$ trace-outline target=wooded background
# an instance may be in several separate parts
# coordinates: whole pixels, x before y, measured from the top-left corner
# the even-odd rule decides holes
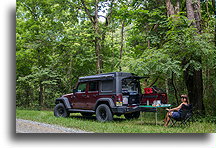
[[[156,86],[162,88],[168,93],[169,99],[169,103],[180,103],[179,98],[179,94],[188,94],[190,101],[201,114],[216,115],[216,77],[216,65],[215,8],[215,0],[109,0],[17,0],[16,19],[16,103],[17,107],[37,109],[44,109],[53,107],[55,99],[66,93],[70,93],[80,76],[95,75],[93,74],[119,71],[135,73],[140,76],[151,76],[146,80],[141,80],[142,88],[147,87]]]

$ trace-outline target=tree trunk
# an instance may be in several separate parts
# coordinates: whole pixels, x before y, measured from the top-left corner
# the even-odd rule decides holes
[[[180,4],[179,0],[177,0],[175,6],[172,4],[171,0],[166,0],[167,15],[169,17],[172,15],[178,14],[180,9]]]
[[[166,0],[167,16],[175,15],[174,14],[174,8],[172,2],[171,4],[171,0]]]
[[[102,71],[101,65],[102,63],[101,47],[100,43],[101,41],[99,29],[98,11],[98,6],[99,0],[95,0],[95,12],[94,16],[92,16],[89,10],[86,5],[84,0],[81,0],[81,2],[83,6],[85,11],[93,25],[95,38],[94,40],[95,46],[96,62],[96,69],[97,73],[101,73]]]
[[[204,114],[205,113],[203,101],[203,84],[202,69],[196,70],[194,67],[190,66],[186,68],[186,69],[184,72],[184,80],[187,87],[188,93],[189,98],[191,103],[192,103],[196,110],[197,110]],[[200,0],[186,0],[187,16],[189,20],[192,20],[192,25],[197,28],[197,32],[200,33],[201,33],[201,21],[200,4]],[[190,60],[194,60],[200,63],[202,63],[202,58],[199,56],[195,56],[197,57],[191,57]],[[186,61],[184,58],[183,62],[183,66],[189,63],[189,61]]]
[[[176,3],[175,10],[175,14],[178,14],[180,11],[180,0],[177,0]]]
[[[101,53],[103,46],[104,48],[104,44],[106,32],[102,32],[99,26],[99,18],[98,14],[99,10],[99,0],[95,0],[95,4],[94,8],[95,8],[94,12],[94,16],[91,14],[85,3],[85,0],[81,0],[82,5],[91,22],[93,25],[95,38],[94,41],[95,46],[96,62],[96,69],[97,73],[102,73],[103,65],[103,60],[102,51]],[[114,2],[114,0],[112,0],[110,6],[109,13],[107,14],[105,26],[107,27],[108,26],[112,15],[112,11]]]
[[[168,97],[169,93],[169,87],[168,82],[169,84],[169,80],[170,79],[166,78],[165,83],[166,93]]]
[[[197,28],[198,33],[201,33],[201,20],[200,5],[200,0],[186,0],[186,2],[187,16],[189,20],[192,20],[192,25]]]
[[[206,3],[206,9],[208,17],[209,19],[210,17],[209,9],[208,0],[206,0],[205,5]]]
[[[102,72],[101,65],[101,53],[100,49],[101,51],[100,40],[99,28],[98,24],[99,26],[98,15],[98,0],[96,0],[95,3],[95,9],[94,22],[95,36],[96,36],[95,39],[95,49],[97,61],[96,62],[97,73],[101,73]]]
[[[184,73],[184,79],[186,83],[187,91],[188,89],[188,94],[190,101],[191,104],[193,104],[194,108],[199,111],[199,112],[203,114],[205,113],[204,109],[203,98],[203,85],[202,72],[201,68],[200,70],[196,70],[192,67],[189,66]]]
[[[44,103],[43,94],[43,88],[42,81],[40,81],[39,84],[39,106],[41,109],[44,105],[44,104],[43,101]]]
[[[150,49],[150,40],[148,39],[147,41],[148,49]]]
[[[124,21],[122,22],[121,33],[121,37],[120,50],[119,63],[119,71],[122,71],[121,63],[123,51],[124,41]]]
[[[101,56],[100,45],[100,41],[99,37],[95,37],[95,46],[96,60],[96,66],[97,72],[98,74],[102,72],[101,65],[102,61],[101,63]],[[96,33],[97,35],[97,30]]]
[[[195,1],[193,5],[194,7],[194,15],[196,23],[196,27],[198,31],[198,33],[201,33],[202,30],[201,25],[201,11],[200,0],[196,0],[198,1]]]
[[[187,17],[189,20],[193,20],[195,17],[194,16],[194,12],[192,0],[186,0],[186,5],[187,13]],[[194,27],[195,26],[195,22],[193,22]]]
[[[178,92],[174,82],[174,72],[172,72],[172,75],[171,82],[174,89],[175,99],[176,97],[176,103],[179,104],[179,103],[178,99],[179,101],[178,96]]]
[[[167,15],[169,17],[173,15],[175,15],[179,13],[180,9],[180,2],[181,1],[177,0],[175,5],[172,4],[171,0],[166,0]],[[174,89],[175,99],[176,97],[176,103],[179,104],[178,93],[174,83],[174,74],[172,71],[172,75],[171,82]],[[168,88],[169,86],[167,85],[167,90],[168,93]],[[168,84],[169,79],[168,81],[167,79],[166,85],[167,83]]]
[[[216,25],[214,25],[214,29],[215,27],[214,32],[214,38],[215,48],[216,46]],[[216,19],[216,9],[215,11],[215,21]]]
[[[214,12],[215,18],[216,20],[216,9],[215,0],[212,0],[212,4]],[[214,41],[216,47],[216,25],[214,23],[214,29],[215,27],[214,32]]]
[[[212,0],[212,5],[214,13],[215,17],[216,15],[216,3],[215,5],[216,1],[214,0]],[[216,47],[216,23],[214,26],[214,39],[215,49]],[[216,65],[215,63],[214,70],[214,75],[216,75]],[[214,95],[215,99],[214,98],[215,103],[213,104],[216,104],[216,95],[215,97]],[[214,109],[214,115],[216,115],[216,109]],[[215,107],[214,106],[214,108],[215,108]]]

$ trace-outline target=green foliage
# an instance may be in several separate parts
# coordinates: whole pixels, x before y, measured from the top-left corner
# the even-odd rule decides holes
[[[18,0],[16,12],[16,73],[17,79],[16,90],[17,106],[21,107],[36,108],[40,108],[40,98],[44,107],[52,107],[54,99],[66,93],[70,93],[72,88],[76,84],[78,77],[89,75],[96,74],[97,70],[96,64],[97,58],[95,47],[95,37],[100,38],[102,71],[105,72],[119,71],[119,65],[124,72],[131,72],[142,76],[145,75],[150,75],[148,82],[153,82],[155,78],[159,78],[156,83],[159,87],[166,88],[172,101],[174,95],[173,86],[169,83],[173,77],[179,93],[187,93],[183,78],[183,73],[187,67],[191,66],[197,70],[202,68],[203,72],[204,96],[204,104],[208,110],[214,108],[212,104],[216,96],[215,65],[216,61],[215,38],[215,25],[214,10],[210,1],[207,1],[209,8],[207,9],[206,1],[201,3],[202,12],[202,33],[197,33],[186,16],[186,12],[184,8],[185,1],[181,2],[182,7],[179,13],[168,18],[165,1],[156,1],[158,0],[146,1],[139,0],[133,1],[114,1],[112,6],[112,1],[99,1],[99,33],[96,34],[91,21],[85,11],[80,0],[77,1],[73,0]],[[94,16],[94,10],[95,2],[91,0],[85,0],[86,6],[89,10],[91,15]],[[124,21],[123,44],[123,49],[121,62],[120,63],[121,30]],[[182,60],[188,60],[187,64],[183,64]],[[109,21],[104,21],[106,17],[110,17]],[[215,111],[208,112],[215,115]],[[200,63],[199,56],[202,59]]]
[[[173,59],[167,54],[166,55],[162,49],[147,49],[143,51],[143,54],[138,57],[134,59],[129,57],[131,53],[126,57],[125,58],[123,63],[127,65],[125,65],[125,70],[128,66],[130,68],[129,71],[134,71],[140,75],[162,75],[167,77],[171,77],[172,72],[179,74],[180,72],[179,61],[176,61]]]
[[[52,103],[53,105],[53,98],[56,98],[60,96],[61,95],[60,90],[59,88],[62,87],[58,84],[61,84],[61,79],[56,72],[49,70],[51,69],[46,68],[42,69],[43,68],[39,68],[33,67],[33,73],[25,76],[23,77],[19,77],[17,81],[17,88],[16,86],[17,94],[17,105],[29,108],[34,108],[39,106],[37,104],[38,100],[39,88],[40,86],[38,85],[42,85],[43,92],[43,96],[47,99],[43,102],[46,107],[50,108]],[[21,99],[22,97],[26,98],[28,99]]]

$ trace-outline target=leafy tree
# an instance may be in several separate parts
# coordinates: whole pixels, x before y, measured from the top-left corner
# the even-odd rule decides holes
[[[17,83],[16,88],[17,106],[29,108],[52,108],[53,100],[63,94],[71,92],[71,88],[75,86],[79,77],[103,72],[122,71],[135,73],[139,75],[150,75],[149,79],[142,82],[143,87],[148,87],[156,84],[160,87],[165,88],[170,97],[170,101],[178,103],[178,98],[180,93],[187,93],[191,101],[197,108],[203,112],[206,110],[208,114],[215,114],[215,90],[216,86],[215,75],[216,52],[215,43],[215,1],[168,0],[164,1],[154,0],[135,0],[131,1],[127,0],[121,0],[117,1],[113,0],[104,1],[80,0],[18,0],[16,12],[16,67]]]

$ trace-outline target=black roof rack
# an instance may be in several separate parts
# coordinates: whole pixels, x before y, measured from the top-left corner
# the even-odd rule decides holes
[[[128,78],[133,78],[138,79],[147,78],[149,77],[144,77],[136,76],[136,75],[132,73],[120,72],[109,72],[111,73],[106,73],[94,75],[81,77],[79,78],[79,82],[89,81],[102,80],[111,80],[115,78],[113,77],[121,77],[121,79]]]
[[[100,74],[99,75],[95,75],[82,77],[79,78],[80,81],[84,81],[89,80],[87,81],[91,80],[95,80],[108,79],[106,80],[110,79],[113,79],[114,78],[114,74],[102,74],[104,75]]]

